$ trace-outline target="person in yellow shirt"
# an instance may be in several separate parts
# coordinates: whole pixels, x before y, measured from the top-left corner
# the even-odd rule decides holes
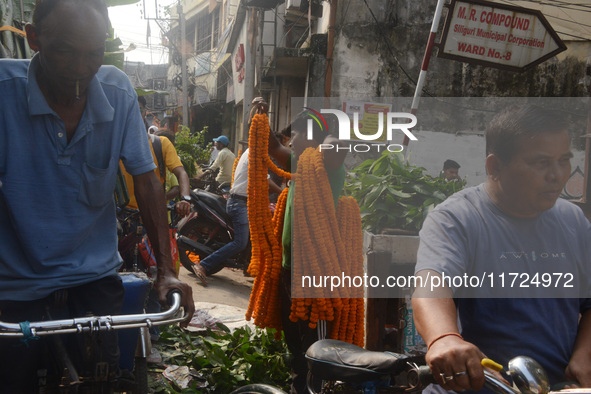
[[[175,204],[175,212],[181,216],[185,216],[190,213],[191,209],[190,184],[188,176],[173,145],[167,137],[145,134],[149,141],[152,156],[157,167],[154,171],[163,185],[166,183],[166,168],[178,178],[181,200]],[[139,209],[135,198],[133,177],[121,166],[125,178],[130,200],[128,204],[128,208]],[[154,145],[159,145],[162,152],[162,157],[163,163],[159,163],[158,157],[155,152]],[[145,117],[145,104],[138,98],[141,114]]]

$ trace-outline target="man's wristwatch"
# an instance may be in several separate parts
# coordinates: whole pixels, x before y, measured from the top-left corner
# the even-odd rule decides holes
[[[181,201],[185,201],[189,203],[191,203],[192,200],[190,195],[184,195],[186,196],[181,196]]]

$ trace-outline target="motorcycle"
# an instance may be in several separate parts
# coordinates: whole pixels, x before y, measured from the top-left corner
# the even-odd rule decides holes
[[[191,193],[193,212],[179,222],[177,242],[181,264],[192,273],[196,255],[202,260],[234,239],[234,232],[231,219],[226,212],[226,198],[217,194],[195,188]],[[225,266],[242,269],[245,275],[250,262],[251,252],[250,240],[248,246],[235,257],[226,261]]]
[[[437,384],[429,368],[425,363],[424,355],[411,356],[389,352],[372,351],[341,341],[329,339],[322,339],[310,346],[305,355],[309,366],[308,383],[308,393],[357,392],[369,393],[386,392],[420,392],[430,384]],[[515,387],[510,386],[489,371],[485,370],[485,387],[498,394],[511,394],[530,393],[545,394],[551,390],[545,370],[533,358],[518,356],[510,360],[506,372],[513,380]],[[483,365],[490,367],[498,364],[486,359]]]
[[[200,189],[205,191],[223,196],[227,195],[231,185],[231,182],[224,182],[220,184],[215,180],[219,172],[219,168],[214,171],[210,172],[205,175],[199,180],[191,180],[191,187]],[[200,167],[202,171],[208,170],[209,166],[205,165],[201,165]]]

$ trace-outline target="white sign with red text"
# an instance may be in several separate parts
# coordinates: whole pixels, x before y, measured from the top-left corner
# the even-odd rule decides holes
[[[485,1],[471,0],[463,1],[452,1],[446,21],[442,42],[440,46],[439,56],[488,65],[494,65],[515,70],[521,70],[539,63],[556,54],[567,49],[540,11]]]

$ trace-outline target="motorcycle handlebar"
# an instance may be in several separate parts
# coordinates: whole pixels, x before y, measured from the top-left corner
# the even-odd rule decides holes
[[[437,384],[437,383],[429,367],[425,365],[416,366],[408,371],[407,376],[408,381],[409,385],[412,389],[422,390],[431,384]]]
[[[433,375],[428,365],[423,365],[421,366],[416,366],[408,372],[408,380],[410,388],[421,390],[432,384],[438,384]],[[496,393],[503,394],[520,394],[520,391],[509,386],[490,372],[485,370],[484,372],[485,378],[485,387]]]
[[[106,331],[132,328],[147,327],[171,324],[184,320],[185,316],[178,317],[181,306],[181,294],[178,290],[174,290],[169,293],[168,299],[171,306],[168,310],[158,313],[152,313],[106,316],[92,316],[79,318],[33,322],[17,323],[8,323],[0,321],[0,336],[11,337],[25,337],[85,332]]]

